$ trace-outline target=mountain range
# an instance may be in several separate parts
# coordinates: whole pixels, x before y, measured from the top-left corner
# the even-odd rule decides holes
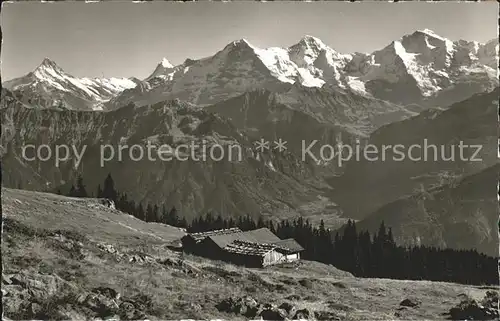
[[[164,57],[146,79],[81,78],[70,75],[49,59],[45,59],[34,71],[2,84],[2,182],[3,186],[48,191],[68,188],[81,173],[89,190],[94,191],[108,173],[112,174],[118,188],[136,201],[175,206],[188,220],[212,210],[225,216],[262,215],[275,219],[287,218],[312,213],[335,218],[328,220],[330,228],[338,228],[348,217],[357,220],[366,228],[379,226],[381,219],[391,223],[401,243],[421,242],[443,246],[474,247],[490,252],[491,238],[478,226],[463,226],[471,236],[469,245],[456,241],[457,235],[443,231],[432,235],[433,221],[421,216],[429,211],[419,210],[413,215],[416,200],[424,193],[456,199],[463,196],[449,184],[489,184],[485,173],[496,172],[496,108],[499,96],[497,70],[498,42],[451,41],[426,29],[409,34],[371,53],[340,53],[313,36],[307,36],[288,48],[259,48],[243,39],[230,43],[212,56],[200,59],[186,59],[182,64],[173,65]],[[454,144],[461,141],[471,144],[483,144],[483,162],[350,161],[340,167],[335,160],[317,162],[301,159],[302,142],[316,140],[321,144],[377,144],[419,144],[425,137],[433,144]],[[244,154],[243,161],[139,161],[114,159],[100,167],[99,145],[145,144],[149,141],[174,147],[190,143],[227,146],[234,144],[241,146]],[[21,153],[24,144],[42,145],[74,144],[78,149],[88,146],[78,169],[74,168],[72,159],[56,168],[52,162],[24,160]],[[460,211],[461,221],[472,223],[478,212],[485,213],[481,222],[490,222],[494,208],[490,194],[470,199],[471,211]],[[287,151],[256,151],[254,142],[262,138],[272,142],[280,138],[287,141]],[[441,219],[457,209],[444,206],[444,200],[431,206],[443,208]],[[488,198],[488,205],[481,205],[482,198]]]
[[[436,34],[429,30],[420,30],[394,41],[385,47],[370,54],[358,53],[342,54],[329,47],[318,38],[307,36],[288,48],[259,48],[242,39],[231,43],[213,56],[197,60],[187,59],[182,65],[174,66],[161,62],[150,77],[141,85],[118,96],[109,103],[109,108],[115,108],[132,101],[140,105],[149,102],[173,97],[177,97],[199,105],[211,104],[252,89],[261,88],[276,90],[286,84],[298,83],[304,86],[317,88],[330,87],[344,89],[360,95],[382,99],[399,104],[408,105],[417,104],[427,106],[445,106],[463,99],[474,93],[494,88],[498,83],[496,75],[496,55],[498,51],[498,43],[495,39],[485,44],[463,40],[453,42]]]
[[[196,60],[186,59],[182,64],[174,66],[165,57],[146,79],[99,79],[77,78],[67,74],[53,62],[46,58],[31,74],[3,83],[7,89],[21,94],[39,105],[43,98],[57,96],[69,109],[115,109],[132,102],[138,106],[176,98],[198,105],[206,105],[216,103],[252,90],[265,89],[274,91],[289,90],[291,84],[299,84],[305,87],[341,89],[354,94],[380,99],[420,110],[425,107],[446,106],[464,99],[475,93],[490,90],[498,85],[496,58],[498,51],[498,41],[494,39],[484,44],[473,41],[451,41],[427,29],[417,31],[392,42],[385,47],[370,54],[360,53],[341,54],[313,36],[305,36],[298,43],[287,48],[274,47],[263,49],[256,47],[244,39],[232,42],[212,56]]]

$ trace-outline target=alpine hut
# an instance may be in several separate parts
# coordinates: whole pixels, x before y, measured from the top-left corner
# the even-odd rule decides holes
[[[229,229],[219,230],[189,234],[182,238],[183,248],[185,252],[191,253],[213,259],[221,260],[237,264],[253,267],[262,267],[287,262],[295,261],[300,259],[300,252],[304,250],[294,239],[288,239],[282,240],[266,228],[261,228],[254,230],[242,232],[238,227]]]

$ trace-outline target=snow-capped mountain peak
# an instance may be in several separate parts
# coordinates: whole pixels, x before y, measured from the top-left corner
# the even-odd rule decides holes
[[[241,39],[235,40],[226,45],[222,51],[220,51],[224,54],[227,53],[243,51],[253,51],[256,47],[253,45],[247,40],[243,38],[244,39]]]
[[[447,39],[443,37],[434,32],[433,30],[429,29],[425,28],[427,29],[418,30],[414,33],[424,34],[431,37],[444,41]]]
[[[436,52],[442,50],[447,54],[451,55],[454,50],[454,45],[452,41],[448,39],[437,34],[428,28],[423,30],[417,30],[412,34],[403,36],[400,40],[401,42],[408,52],[427,54],[432,51]]]
[[[499,43],[498,37],[487,42],[483,45],[479,43],[479,47],[477,51],[477,56],[480,63],[484,64],[489,67],[496,71],[498,68]]]
[[[102,104],[126,89],[132,88],[136,86],[135,82],[129,79],[123,78],[79,78],[68,74],[51,59],[45,58],[33,71],[24,76],[5,82],[3,85],[27,101],[26,103],[41,107],[63,106],[72,109],[102,109]]]
[[[64,74],[64,70],[60,67],[58,66],[56,62],[48,58],[44,58],[42,62],[33,70],[33,74],[35,77],[43,79],[49,77],[47,78],[59,77]]]
[[[170,63],[168,59],[164,57],[158,64],[156,68],[150,76],[145,79],[146,81],[157,77],[162,78],[166,78],[170,71],[174,69],[174,65]]]
[[[302,45],[317,51],[323,50],[327,48],[328,46],[320,39],[316,37],[310,35],[306,35],[299,41],[298,45]]]
[[[45,57],[41,63],[36,69],[41,68],[56,68],[60,69],[60,68],[56,63],[56,62],[47,57]]]
[[[167,58],[164,57],[161,61],[160,64],[165,68],[172,68],[174,67]]]
[[[247,39],[243,38],[241,39],[240,39],[233,41],[229,44],[230,46],[243,47],[253,47],[253,46]]]
[[[491,53],[485,54],[484,45],[477,42],[464,40],[452,41],[428,29],[416,31],[392,42],[382,50],[378,50],[362,59],[358,59],[355,64],[350,64],[350,69],[356,71],[356,75],[363,83],[383,81],[386,90],[371,91],[372,95],[395,102],[406,104],[413,103],[414,99],[410,99],[405,95],[400,95],[405,88],[413,93],[422,100],[433,100],[442,92],[448,91],[444,104],[449,104],[451,95],[449,93],[453,88],[457,88],[471,82],[471,77],[478,78],[473,82],[479,89],[472,89],[465,91],[457,89],[458,97],[469,91],[482,91],[484,87],[490,89],[499,84],[491,67],[493,63],[492,58],[497,55]],[[394,89],[389,89],[394,83]]]
[[[339,64],[343,66],[346,56],[339,53],[325,44],[322,40],[314,36],[306,35],[297,43],[288,48],[290,59],[300,67],[310,69],[314,65],[320,65],[330,69],[334,67],[337,68]],[[313,74],[319,72],[317,69],[316,70],[312,70]],[[331,70],[326,74],[332,74]],[[320,67],[318,68],[322,69],[324,68]]]

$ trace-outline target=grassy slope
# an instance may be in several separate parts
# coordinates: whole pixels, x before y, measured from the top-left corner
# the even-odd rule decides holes
[[[211,318],[237,319],[235,315],[221,313],[214,306],[224,298],[250,295],[260,302],[273,302],[279,304],[289,298],[298,307],[329,311],[346,320],[395,319],[394,313],[403,299],[410,297],[419,299],[422,303],[420,308],[404,310],[401,319],[444,319],[441,314],[459,302],[462,292],[479,299],[485,294],[485,288],[427,281],[402,281],[378,279],[361,279],[328,265],[305,261],[291,267],[274,267],[267,269],[249,269],[178,253],[167,249],[165,245],[184,235],[181,230],[165,225],[144,223],[130,216],[100,205],[94,200],[73,199],[56,195],[8,189],[2,189],[3,231],[2,254],[5,274],[23,273],[29,275],[51,274],[59,276],[71,285],[73,291],[84,292],[98,286],[106,286],[115,289],[125,298],[144,293],[152,299],[153,305],[145,311],[153,318],[174,319],[185,317],[198,319]],[[99,248],[100,244],[113,245],[117,251],[130,256],[132,252],[152,257],[153,261],[149,263],[133,263],[128,260],[118,259],[116,254],[105,253]],[[49,231],[74,231],[65,234],[67,244],[73,238],[81,241],[82,247],[77,256],[59,243],[58,237]],[[170,264],[162,264],[157,261],[166,258],[183,261],[183,268]],[[16,312],[6,309],[5,316],[16,320]],[[85,316],[84,310],[78,310],[72,314],[76,319]]]
[[[73,198],[52,194],[20,190],[2,188],[2,203],[3,215],[13,218],[29,226],[35,226],[41,229],[58,229],[73,230],[83,234],[97,241],[117,243],[132,246],[142,242],[165,243],[182,237],[184,233],[181,229],[161,224],[149,224],[116,210],[111,209],[99,204],[96,199],[85,199]]]

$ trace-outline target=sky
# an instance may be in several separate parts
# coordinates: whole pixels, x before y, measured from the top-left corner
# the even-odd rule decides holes
[[[1,56],[3,81],[24,75],[37,67],[45,57],[52,59],[69,74],[80,77],[132,77],[145,78],[153,71],[159,61],[164,57],[174,64],[180,64],[187,58],[196,59],[212,55],[232,41],[244,38],[257,47],[288,46],[296,43],[305,35],[315,36],[331,47],[342,53],[357,52],[371,52],[381,48],[404,35],[419,29],[430,29],[443,36],[453,40],[463,39],[484,42],[497,37],[497,2],[466,3],[448,2],[431,3],[421,2],[390,3],[384,2],[267,2],[242,1],[238,2],[149,2],[143,3],[121,2],[102,2],[98,3],[68,2],[47,3],[35,2],[2,3],[1,22],[3,37]]]

